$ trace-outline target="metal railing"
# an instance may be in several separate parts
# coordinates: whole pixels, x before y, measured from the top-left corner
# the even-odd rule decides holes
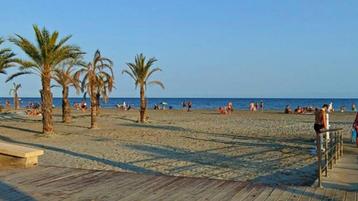
[[[343,156],[343,139],[342,130],[344,129],[339,128],[337,129],[321,130],[316,136],[317,148],[318,170],[318,186],[321,187],[322,185],[322,174],[324,173],[325,178],[328,174],[328,169],[332,169],[334,164]]]

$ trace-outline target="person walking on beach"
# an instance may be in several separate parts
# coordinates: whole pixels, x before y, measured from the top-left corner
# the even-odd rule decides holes
[[[353,102],[352,107],[352,111],[355,112],[356,112],[356,106]]]
[[[324,104],[321,109],[316,109],[315,114],[315,118],[314,129],[316,133],[316,137],[315,135],[316,141],[317,141],[319,136],[320,136],[320,139],[319,139],[321,143],[321,149],[323,149],[323,136],[321,135],[320,134],[321,129],[327,129],[327,125],[326,114],[329,106],[326,104]]]

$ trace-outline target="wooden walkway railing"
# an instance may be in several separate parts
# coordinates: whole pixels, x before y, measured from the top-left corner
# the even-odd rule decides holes
[[[322,175],[324,172],[324,176],[328,177],[328,169],[332,169],[334,164],[336,164],[336,161],[340,159],[343,155],[343,139],[342,130],[344,129],[339,128],[337,129],[321,130],[319,134],[316,136],[317,148],[318,167],[317,171],[318,177],[318,186],[321,187],[322,185]]]

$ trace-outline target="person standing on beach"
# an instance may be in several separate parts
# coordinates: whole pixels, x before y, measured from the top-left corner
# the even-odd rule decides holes
[[[316,109],[315,114],[315,118],[314,129],[316,133],[316,139],[318,139],[318,135],[320,135],[320,141],[323,142],[323,136],[321,135],[320,134],[321,129],[327,129],[327,127],[326,114],[329,106],[326,104],[324,104],[321,109]],[[323,143],[321,143],[321,150],[323,147]]]
[[[187,106],[188,109],[187,110],[189,113],[191,111],[192,103],[191,101],[188,101]]]
[[[353,102],[352,107],[352,111],[355,112],[356,112],[356,106]]]
[[[182,104],[182,109],[183,107],[184,111],[187,106],[186,101],[183,101]]]
[[[263,111],[264,111],[264,103],[262,99],[260,102],[260,110]]]

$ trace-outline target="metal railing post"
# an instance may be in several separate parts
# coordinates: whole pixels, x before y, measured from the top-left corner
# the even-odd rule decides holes
[[[317,172],[318,174],[318,187],[322,187],[322,177],[321,172],[322,174],[321,167],[321,141],[320,143],[321,136],[320,138],[321,133],[317,133],[316,137],[317,147],[317,154],[318,164],[317,162],[318,168]]]

